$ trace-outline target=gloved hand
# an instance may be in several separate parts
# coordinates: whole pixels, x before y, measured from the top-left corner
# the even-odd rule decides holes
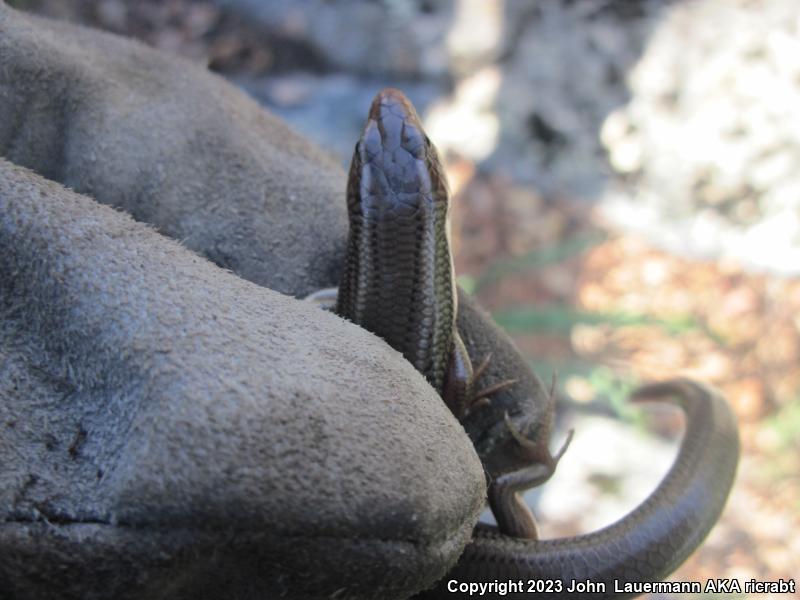
[[[384,342],[335,316],[279,293],[299,295],[337,282],[346,231],[343,173],[339,167],[236,89],[202,69],[115,36],[25,15],[0,3],[0,155],[0,332],[0,596],[16,598],[164,598],[325,597],[344,589],[348,598],[402,598],[434,582],[458,558],[481,508],[485,492],[483,470],[465,433],[421,376]]]

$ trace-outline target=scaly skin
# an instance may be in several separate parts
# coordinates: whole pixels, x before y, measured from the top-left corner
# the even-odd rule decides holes
[[[538,579],[557,581],[557,598],[630,598],[638,594],[615,592],[615,579],[621,587],[626,582],[656,582],[665,578],[686,559],[703,540],[718,519],[734,480],[739,454],[738,432],[735,419],[725,400],[714,391],[688,379],[678,379],[640,387],[633,395],[634,400],[670,401],[681,407],[686,415],[687,426],[678,456],[670,470],[653,493],[633,511],[614,524],[590,534],[564,539],[534,541],[511,538],[489,527],[479,527],[453,570],[432,590],[421,594],[419,598],[432,599],[455,597],[448,590],[448,581],[477,582]],[[607,591],[588,594],[567,594],[573,580],[604,583]],[[509,594],[504,598],[530,598],[531,594]]]
[[[502,385],[493,406],[480,409],[471,405],[473,398],[471,362],[456,325],[457,309],[448,222],[449,200],[442,167],[411,103],[398,90],[386,89],[376,96],[352,161],[347,192],[351,234],[335,312],[384,338],[423,374],[469,431],[490,478],[489,500],[500,529],[479,527],[453,572],[438,587],[424,594],[426,598],[448,597],[447,580],[472,581],[554,579],[566,586],[556,597],[571,597],[565,591],[572,579],[608,583],[608,593],[596,597],[627,597],[614,592],[613,581],[656,581],[670,574],[699,544],[717,520],[733,481],[738,457],[738,439],[735,421],[723,398],[690,380],[675,380],[638,389],[634,398],[676,402],[687,414],[687,429],[677,461],[657,489],[645,502],[615,525],[583,537],[537,542],[534,520],[517,493],[547,480],[558,462],[547,449],[549,423],[531,423],[539,415],[530,381],[520,381],[516,386]],[[475,351],[475,339],[468,344]]]
[[[448,238],[448,190],[436,151],[424,134],[413,107],[399,91],[385,90],[373,102],[367,122],[352,159],[347,194],[350,228],[345,268],[339,287],[336,312],[381,337],[418,369],[441,395],[454,349],[456,309],[452,261]]]

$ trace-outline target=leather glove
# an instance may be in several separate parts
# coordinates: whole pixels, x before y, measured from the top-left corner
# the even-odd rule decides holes
[[[18,598],[204,598],[295,597],[402,598],[433,583],[458,558],[481,508],[485,492],[484,473],[468,438],[421,376],[384,342],[342,319],[289,297],[337,283],[346,231],[343,172],[336,164],[236,89],[198,67],[112,35],[25,15],[0,3],[0,301],[0,596]]]

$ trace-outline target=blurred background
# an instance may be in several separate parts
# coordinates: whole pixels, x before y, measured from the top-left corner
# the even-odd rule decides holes
[[[682,431],[681,414],[667,407],[631,408],[624,398],[640,382],[685,374],[722,388],[740,419],[743,449],[737,482],[721,521],[701,548],[672,578],[701,581],[714,577],[772,580],[800,575],[800,135],[800,8],[795,0],[573,0],[483,2],[478,0],[283,0],[11,0],[18,8],[120,33],[208,67],[239,86],[347,164],[373,95],[388,84],[403,89],[416,105],[431,137],[445,158],[454,200],[453,218],[459,280],[513,336],[542,380],[559,375],[557,448],[567,428],[576,428],[575,440],[550,483],[529,496],[547,538],[589,531],[616,520],[647,496],[670,466]]]

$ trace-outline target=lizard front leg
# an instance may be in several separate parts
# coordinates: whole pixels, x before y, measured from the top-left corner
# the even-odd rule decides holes
[[[518,380],[514,379],[507,379],[480,389],[476,389],[475,384],[485,372],[491,360],[491,354],[486,355],[477,369],[473,369],[472,362],[461,337],[456,329],[453,334],[452,350],[446,379],[442,392],[444,402],[460,422],[470,413],[490,403],[490,397],[494,394],[513,385]]]
[[[472,398],[471,400],[474,377],[474,373],[470,357],[458,332],[454,330],[451,353],[447,374],[442,392],[442,398],[455,417],[461,421],[471,408]]]

